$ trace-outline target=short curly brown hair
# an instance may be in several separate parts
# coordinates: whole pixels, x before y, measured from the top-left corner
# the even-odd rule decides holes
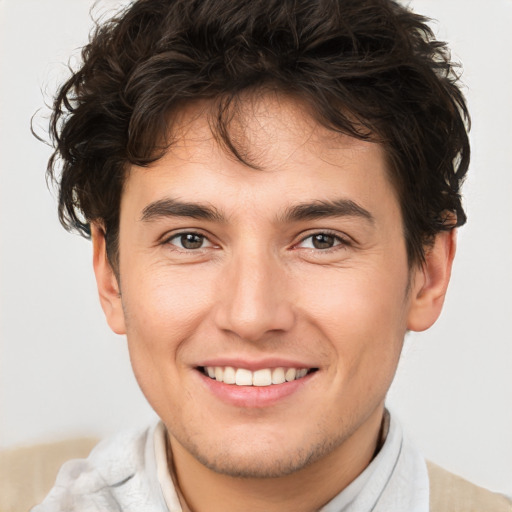
[[[460,187],[469,165],[468,112],[447,47],[435,39],[426,19],[391,0],[168,0],[138,0],[107,22],[97,25],[82,53],[83,63],[56,94],[49,132],[55,149],[46,172],[59,185],[59,217],[64,226],[89,237],[91,221],[100,221],[105,229],[109,259],[116,271],[118,258],[119,207],[126,170],[132,164],[145,166],[159,158],[165,149],[157,144],[168,135],[169,120],[186,102],[209,98],[217,107],[212,129],[228,150],[243,161],[228,133],[233,107],[243,93],[270,85],[278,90],[298,96],[309,105],[318,122],[334,131],[382,143],[389,158],[392,178],[400,199],[409,264],[423,261],[425,249],[439,231],[460,226],[467,220],[461,204]]]

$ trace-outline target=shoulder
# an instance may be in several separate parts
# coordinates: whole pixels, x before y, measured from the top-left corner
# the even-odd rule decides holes
[[[69,459],[87,457],[94,446],[98,443],[98,439],[85,437],[76,438],[6,449],[0,450],[0,511],[28,510],[36,503],[41,502],[53,485],[60,467]]]
[[[94,447],[87,459],[88,464],[102,474],[104,478],[110,481],[117,481],[126,478],[127,474],[135,471],[144,464],[144,457],[146,446],[152,439],[153,425],[145,428],[128,430],[120,432],[113,436],[102,441]]]
[[[431,462],[427,460],[427,466],[430,484],[430,512],[512,512],[512,502],[504,496],[493,492],[473,484],[457,475],[453,474]]]
[[[76,485],[79,481],[92,490],[94,489],[93,481],[98,480],[107,485],[112,486],[127,478],[144,465],[144,453],[151,428],[124,431],[102,441],[95,446],[86,459],[77,459],[66,462],[59,472],[56,483],[60,485]],[[94,478],[84,478],[90,476],[94,475]]]
[[[94,448],[86,459],[76,459],[68,461],[61,467],[54,486],[42,504],[34,508],[33,512],[61,511],[72,512],[114,510],[131,510],[143,502],[149,504],[158,499],[152,484],[154,468],[153,435],[156,424],[147,428],[125,431],[101,442]],[[124,503],[129,497],[131,502]],[[154,509],[149,506],[148,511]]]

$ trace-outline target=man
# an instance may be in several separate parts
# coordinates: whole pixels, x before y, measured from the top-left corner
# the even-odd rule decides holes
[[[84,64],[58,92],[51,127],[56,149],[48,170],[60,183],[60,217],[65,226],[92,238],[99,296],[109,325],[116,333],[126,334],[133,368],[141,389],[162,421],[141,432],[126,432],[99,445],[88,459],[65,464],[50,495],[37,510],[164,510],[427,511],[439,502],[449,475],[430,469],[385,408],[385,397],[394,375],[406,331],[429,329],[441,311],[455,251],[455,230],[466,221],[460,201],[460,186],[468,167],[467,110],[444,45],[435,41],[423,18],[391,1],[183,1],[141,0],[111,21],[100,26],[83,53]],[[462,494],[481,501],[486,510],[507,510],[506,500],[465,486]],[[441,478],[441,483],[429,497],[429,488]]]

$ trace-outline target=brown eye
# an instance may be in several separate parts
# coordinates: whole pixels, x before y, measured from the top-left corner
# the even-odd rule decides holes
[[[188,233],[180,236],[180,241],[183,248],[188,249],[199,249],[203,245],[204,237],[200,235],[192,233]]]
[[[189,250],[193,250],[202,249],[206,247],[211,247],[212,245],[207,238],[203,235],[196,233],[191,232],[187,233],[181,233],[174,236],[168,240],[168,243],[177,247],[180,249]]]
[[[312,244],[314,248],[319,249],[328,249],[332,247],[336,244],[336,238],[332,235],[327,234],[323,233],[319,233],[311,237]]]
[[[326,232],[320,232],[308,236],[300,242],[299,247],[309,249],[323,250],[327,250],[339,246],[345,246],[349,244],[346,241],[340,237],[330,233]]]

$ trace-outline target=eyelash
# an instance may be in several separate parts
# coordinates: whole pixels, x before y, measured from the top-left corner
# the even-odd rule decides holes
[[[312,247],[306,248],[316,252],[324,253],[346,248],[352,245],[351,241],[347,237],[341,236],[334,232],[327,230],[322,230],[309,233],[307,236],[302,237],[299,243],[293,246],[296,247],[304,242],[309,239],[313,240],[313,237],[318,236],[323,236],[332,237],[334,240],[334,246],[322,249]]]
[[[206,235],[200,232],[192,231],[185,231],[166,237],[163,241],[163,245],[172,245],[175,249],[186,253],[197,252],[204,249],[215,246]],[[343,237],[328,230],[323,230],[310,233],[306,236],[302,237],[298,243],[293,245],[293,248],[297,248],[307,240],[312,239],[316,236],[332,237],[334,244],[332,247],[327,247],[322,249],[317,247],[307,247],[309,250],[321,252],[329,252],[347,247],[351,245],[351,242],[345,237]],[[211,244],[206,247],[189,248],[181,247],[172,243],[172,241],[188,235],[196,236],[201,238],[201,245],[205,242]],[[315,245],[313,241],[311,245]]]
[[[197,252],[203,249],[215,246],[206,235],[200,232],[192,231],[186,231],[182,232],[176,233],[165,238],[162,243],[165,245],[169,245],[173,246],[176,250],[187,253],[193,252]],[[210,245],[206,247],[201,247],[193,249],[188,249],[184,247],[180,247],[177,245],[172,243],[173,240],[179,239],[188,235],[190,235],[202,238],[202,244],[207,241]]]

